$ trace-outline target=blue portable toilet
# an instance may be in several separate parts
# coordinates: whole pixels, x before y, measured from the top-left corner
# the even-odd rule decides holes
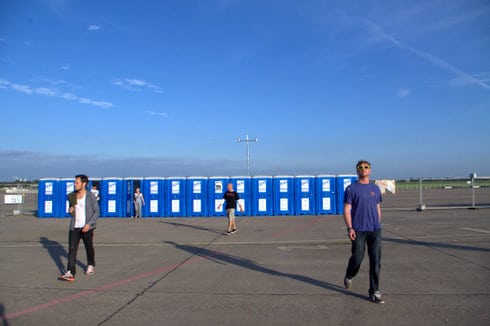
[[[207,185],[208,181],[208,177],[188,177],[186,183],[187,191],[186,195],[187,197],[187,216],[192,217],[200,217],[207,216],[207,203],[208,199],[207,194],[208,187]]]
[[[72,217],[69,213],[69,207],[68,194],[72,193],[75,189],[74,184],[76,179],[72,178],[62,178],[59,182],[58,194],[59,198],[58,216],[61,217]],[[88,187],[87,190],[88,192]]]
[[[142,193],[144,198],[145,204],[142,209],[143,213],[143,217],[164,217],[164,182],[165,178],[157,177],[148,177],[143,179],[143,186]]]
[[[294,185],[293,180],[295,179],[291,176],[274,176],[273,181],[274,207],[274,215],[294,215]]]
[[[186,177],[168,177],[165,181],[165,194],[166,196],[165,207],[166,217],[186,217]]]
[[[336,214],[336,179],[334,175],[318,175],[316,178],[316,213],[320,215],[327,214]]]
[[[357,181],[357,175],[338,175],[336,179],[336,184],[337,210],[337,214],[341,215],[342,214],[344,213],[344,197],[345,189],[352,183],[353,183]]]
[[[123,206],[124,192],[122,178],[109,177],[101,179],[101,187],[100,192],[101,200],[101,217],[123,217]]]
[[[238,203],[242,206],[244,211],[240,213],[239,206],[237,206],[236,213],[237,216],[252,216],[252,197],[251,176],[231,176],[230,181],[233,185],[234,189],[239,195],[240,198]]]
[[[43,178],[39,179],[38,190],[38,217],[42,218],[51,217],[58,217],[58,204],[59,200],[58,195],[59,195],[58,191],[59,179],[51,178]]]
[[[252,216],[273,216],[273,195],[272,176],[254,176],[251,178],[252,188]]]
[[[295,184],[295,215],[316,215],[316,185],[314,176],[306,175],[295,176],[294,182]]]
[[[209,177],[208,182],[208,196],[209,200],[208,205],[208,216],[223,216],[226,214],[224,201],[223,196],[224,193],[227,189],[227,185],[229,181],[229,177],[221,176],[212,176],[214,177]]]

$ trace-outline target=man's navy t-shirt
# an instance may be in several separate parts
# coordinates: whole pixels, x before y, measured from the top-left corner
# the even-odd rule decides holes
[[[352,228],[356,231],[375,231],[381,228],[377,206],[382,200],[380,189],[377,185],[371,183],[367,184],[362,184],[357,182],[348,186],[345,191],[344,200],[344,204],[350,204],[351,206]]]
[[[235,191],[226,191],[223,196],[224,200],[225,198],[226,205],[226,209],[236,209],[236,205],[238,199],[239,201],[239,194]]]

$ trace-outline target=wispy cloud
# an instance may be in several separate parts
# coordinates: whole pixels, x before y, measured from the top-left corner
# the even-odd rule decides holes
[[[473,84],[473,79],[468,79],[467,77],[463,77],[459,76],[459,77],[454,78],[449,81],[449,84],[453,86],[462,86],[464,85]],[[490,72],[482,72],[484,73],[480,73],[472,75],[472,77],[482,81],[486,83],[490,83]]]
[[[164,91],[158,86],[150,82],[145,81],[140,79],[123,78],[121,79],[115,79],[113,83],[115,85],[127,90],[132,91],[139,91],[148,90],[152,91],[156,93],[164,93]]]
[[[145,110],[144,113],[148,115],[154,116],[158,116],[166,118],[168,115],[167,113],[163,112],[157,112],[149,110]]]
[[[6,39],[2,37],[0,37],[0,42],[6,42]]]
[[[66,71],[71,69],[71,65],[66,63],[61,65],[61,69]]]
[[[369,20],[366,22],[370,30],[375,36],[379,38],[387,41],[395,45],[399,48],[410,52],[414,54],[421,59],[433,65],[446,71],[456,75],[457,77],[466,81],[466,84],[471,84],[479,86],[487,90],[490,90],[490,84],[487,83],[486,80],[477,78],[467,73],[445,61],[435,56],[404,44],[394,37],[384,32],[382,28],[377,24]]]
[[[105,101],[96,100],[84,97],[81,97],[72,93],[60,92],[56,89],[51,87],[33,87],[33,86],[14,83],[4,79],[0,79],[0,89],[9,89],[26,94],[34,94],[43,96],[48,97],[57,97],[65,100],[72,101],[76,101],[82,104],[85,104],[102,108],[107,108],[114,107],[112,103]]]
[[[102,27],[98,25],[92,24],[93,25],[89,25],[88,28],[89,31],[97,31],[101,29]]]
[[[406,88],[401,89],[397,90],[397,96],[401,98],[403,98],[407,97],[411,94],[411,90]]]

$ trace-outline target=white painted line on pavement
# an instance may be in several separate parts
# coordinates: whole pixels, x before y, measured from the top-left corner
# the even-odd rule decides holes
[[[490,231],[482,229],[470,228],[460,228],[458,229],[469,231],[481,233],[490,234]]]

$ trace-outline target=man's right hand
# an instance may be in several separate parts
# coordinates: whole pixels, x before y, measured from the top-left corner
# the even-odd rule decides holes
[[[354,229],[350,228],[348,230],[348,235],[350,240],[354,241],[356,238],[356,233]]]

